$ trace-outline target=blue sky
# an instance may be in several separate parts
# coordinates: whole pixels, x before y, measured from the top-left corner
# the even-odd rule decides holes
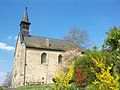
[[[106,32],[113,26],[120,26],[120,0],[0,0],[0,50],[0,84],[1,84],[5,76],[6,72],[8,72],[12,70],[13,59],[14,55],[14,50],[16,43],[16,38],[18,34],[20,21],[22,20],[24,9],[25,11],[25,6],[28,6],[29,19],[30,23],[31,21],[30,34],[40,36],[56,38],[61,39],[66,35],[70,28],[75,27],[82,29],[80,30],[84,30],[89,33],[90,41],[91,45],[95,44],[100,46],[102,44],[105,37],[105,32]]]

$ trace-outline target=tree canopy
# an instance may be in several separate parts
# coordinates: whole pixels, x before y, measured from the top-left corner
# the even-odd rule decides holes
[[[112,50],[114,50],[118,48],[120,48],[120,27],[113,27],[106,33],[107,35],[107,39],[105,41],[103,46],[105,47],[103,48],[108,48]]]
[[[80,28],[73,27],[75,28],[71,28],[67,34],[68,35],[64,36],[64,40],[71,42],[82,47],[86,47],[87,43],[89,40],[88,33],[79,29]]]

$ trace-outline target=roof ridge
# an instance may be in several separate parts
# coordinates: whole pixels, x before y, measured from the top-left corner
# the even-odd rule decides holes
[[[52,39],[57,40],[66,41],[66,40],[53,38],[49,37],[40,36],[30,35],[31,36],[41,38]],[[68,41],[67,40],[67,42],[68,42]]]

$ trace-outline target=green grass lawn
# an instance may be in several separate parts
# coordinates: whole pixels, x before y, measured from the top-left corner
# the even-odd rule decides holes
[[[47,84],[47,85],[29,85],[29,86],[22,86],[22,87],[20,87],[17,90],[56,90],[54,89],[55,88],[55,85],[54,84]],[[69,89],[68,88],[65,88],[60,90],[77,90],[77,89],[71,89],[69,88]],[[83,90],[83,89],[80,89],[80,90]],[[54,87],[54,88],[53,88]]]
[[[40,85],[38,84],[38,85],[29,85],[29,86],[22,86],[22,87],[20,87],[17,90],[56,90],[56,89],[54,89],[55,88],[55,85],[54,84]],[[69,88],[69,89],[68,88],[64,88],[60,90],[86,90],[82,88],[79,88],[79,89],[76,88]],[[54,88],[53,87],[54,87]]]
[[[53,90],[51,85],[31,85],[27,86],[23,86],[18,88],[17,90]]]

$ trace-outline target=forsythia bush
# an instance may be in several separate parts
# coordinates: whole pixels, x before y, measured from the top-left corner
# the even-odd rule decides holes
[[[74,71],[73,66],[73,64],[69,66],[69,71],[67,73],[63,71],[60,71],[56,73],[55,78],[54,78],[57,86],[56,89],[58,90],[64,88],[69,88],[71,86],[70,82],[72,79]]]
[[[93,58],[92,58],[95,62],[98,68],[99,67],[100,68],[100,72],[96,73],[96,78],[97,78],[93,83],[98,89],[99,90],[119,90],[118,86],[119,84],[118,79],[119,81],[119,77],[115,72],[114,75],[111,75],[110,70],[111,70],[113,66],[111,63],[111,66],[106,67],[104,63],[105,62],[99,61],[97,61]]]

